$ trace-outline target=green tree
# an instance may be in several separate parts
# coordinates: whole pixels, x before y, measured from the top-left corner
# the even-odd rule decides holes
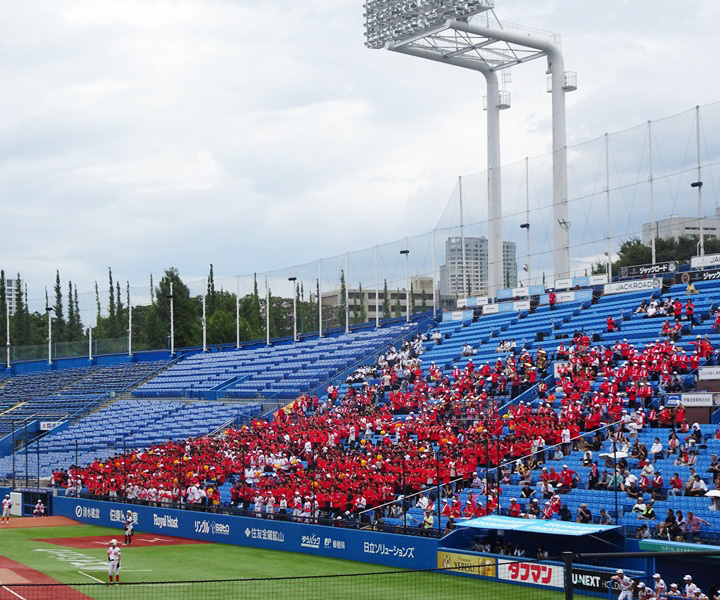
[[[394,317],[398,317],[402,316],[402,310],[400,300],[400,292],[399,288],[396,292],[396,298],[394,308]]]
[[[6,294],[6,280],[4,270],[0,270],[0,344],[4,344],[6,339],[6,331],[7,333],[6,324],[7,303]]]
[[[53,323],[53,339],[59,342],[66,341],[66,322],[64,317],[64,313],[62,291],[59,270],[56,270],[56,277],[54,289],[55,297]]]
[[[197,298],[191,298],[189,290],[180,277],[176,268],[172,267],[166,270],[155,291],[156,302],[147,313],[146,320],[148,331],[147,343],[153,348],[159,348],[166,347],[170,334],[170,283],[174,289],[172,294],[174,313],[175,346],[180,347],[200,345],[202,329]]]
[[[678,261],[680,263],[688,263],[693,255],[697,255],[697,245],[699,241],[699,236],[680,236],[676,238],[656,238],[656,262]],[[643,244],[640,239],[633,237],[623,242],[618,250],[617,259],[612,264],[613,273],[616,274],[621,267],[648,264],[652,263],[652,251],[650,246]],[[706,237],[704,243],[706,253],[710,254],[720,252],[720,238]],[[591,269],[593,274],[607,273],[607,262],[603,259],[596,262]]]
[[[343,326],[346,322],[348,308],[346,299],[347,290],[344,270],[341,270],[340,275],[340,287],[338,309],[337,314],[337,318],[339,326]]]
[[[24,345],[32,343],[32,337],[30,319],[23,292],[23,283],[18,272],[15,283],[15,312],[11,320],[11,332],[13,335],[14,345]]]
[[[409,310],[411,315],[415,313],[416,312],[415,299],[413,287],[413,286],[411,282],[410,287],[409,297],[410,305]]]
[[[77,327],[77,319],[75,311],[75,306],[73,300],[73,285],[71,281],[68,281],[68,307],[67,330],[67,341],[75,341],[79,338],[76,337]]]

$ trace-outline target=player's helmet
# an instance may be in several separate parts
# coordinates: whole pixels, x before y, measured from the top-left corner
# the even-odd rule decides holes
[[[127,514],[131,514],[131,510],[128,509],[127,512]]]
[[[110,543],[114,546],[117,545],[117,541],[116,539],[112,539]]]

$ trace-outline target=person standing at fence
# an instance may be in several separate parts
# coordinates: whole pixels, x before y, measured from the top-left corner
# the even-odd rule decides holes
[[[651,587],[646,586],[644,582],[640,582],[637,587],[638,587],[638,600],[653,600],[655,597],[655,592]]]
[[[117,539],[112,539],[110,544],[111,544],[107,551],[109,564],[109,583],[113,584],[113,574],[115,577],[115,584],[119,584],[119,575],[121,551],[117,544]]]
[[[10,510],[12,506],[12,502],[9,495],[6,495],[2,502],[2,519],[0,522],[2,524],[9,524]]]
[[[125,534],[124,545],[131,545],[132,541],[132,537],[134,532],[134,519],[131,510],[127,510],[124,529],[125,529]]]
[[[633,600],[633,592],[634,582],[632,579],[625,575],[623,569],[618,569],[612,579],[617,582],[620,589],[620,593],[617,600]]]

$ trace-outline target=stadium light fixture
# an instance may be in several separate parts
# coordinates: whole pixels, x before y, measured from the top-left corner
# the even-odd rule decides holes
[[[563,58],[559,48],[559,35],[502,22],[494,16],[494,0],[367,0],[365,4],[365,46],[374,49],[381,48],[481,72],[487,81],[488,211],[488,268],[489,294],[493,295],[502,287],[503,275],[499,110],[509,107],[509,94],[500,91],[497,76],[498,71],[542,57],[547,57],[551,84],[553,125],[553,200],[554,222],[568,222],[566,137],[564,93],[576,89],[576,75],[565,71]],[[569,273],[569,230],[559,225],[554,228],[554,269],[556,277],[567,277]]]
[[[292,276],[288,277],[288,281],[293,282],[293,341],[297,343],[297,282],[297,276]]]

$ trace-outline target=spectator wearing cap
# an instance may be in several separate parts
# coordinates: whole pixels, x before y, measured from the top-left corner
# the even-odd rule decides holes
[[[693,478],[690,488],[687,493],[688,496],[704,496],[708,489],[706,483],[701,479],[700,475],[696,473]]]
[[[656,520],[656,515],[654,509],[654,501],[651,497],[647,502],[644,509],[638,516],[639,519],[646,520]]]

